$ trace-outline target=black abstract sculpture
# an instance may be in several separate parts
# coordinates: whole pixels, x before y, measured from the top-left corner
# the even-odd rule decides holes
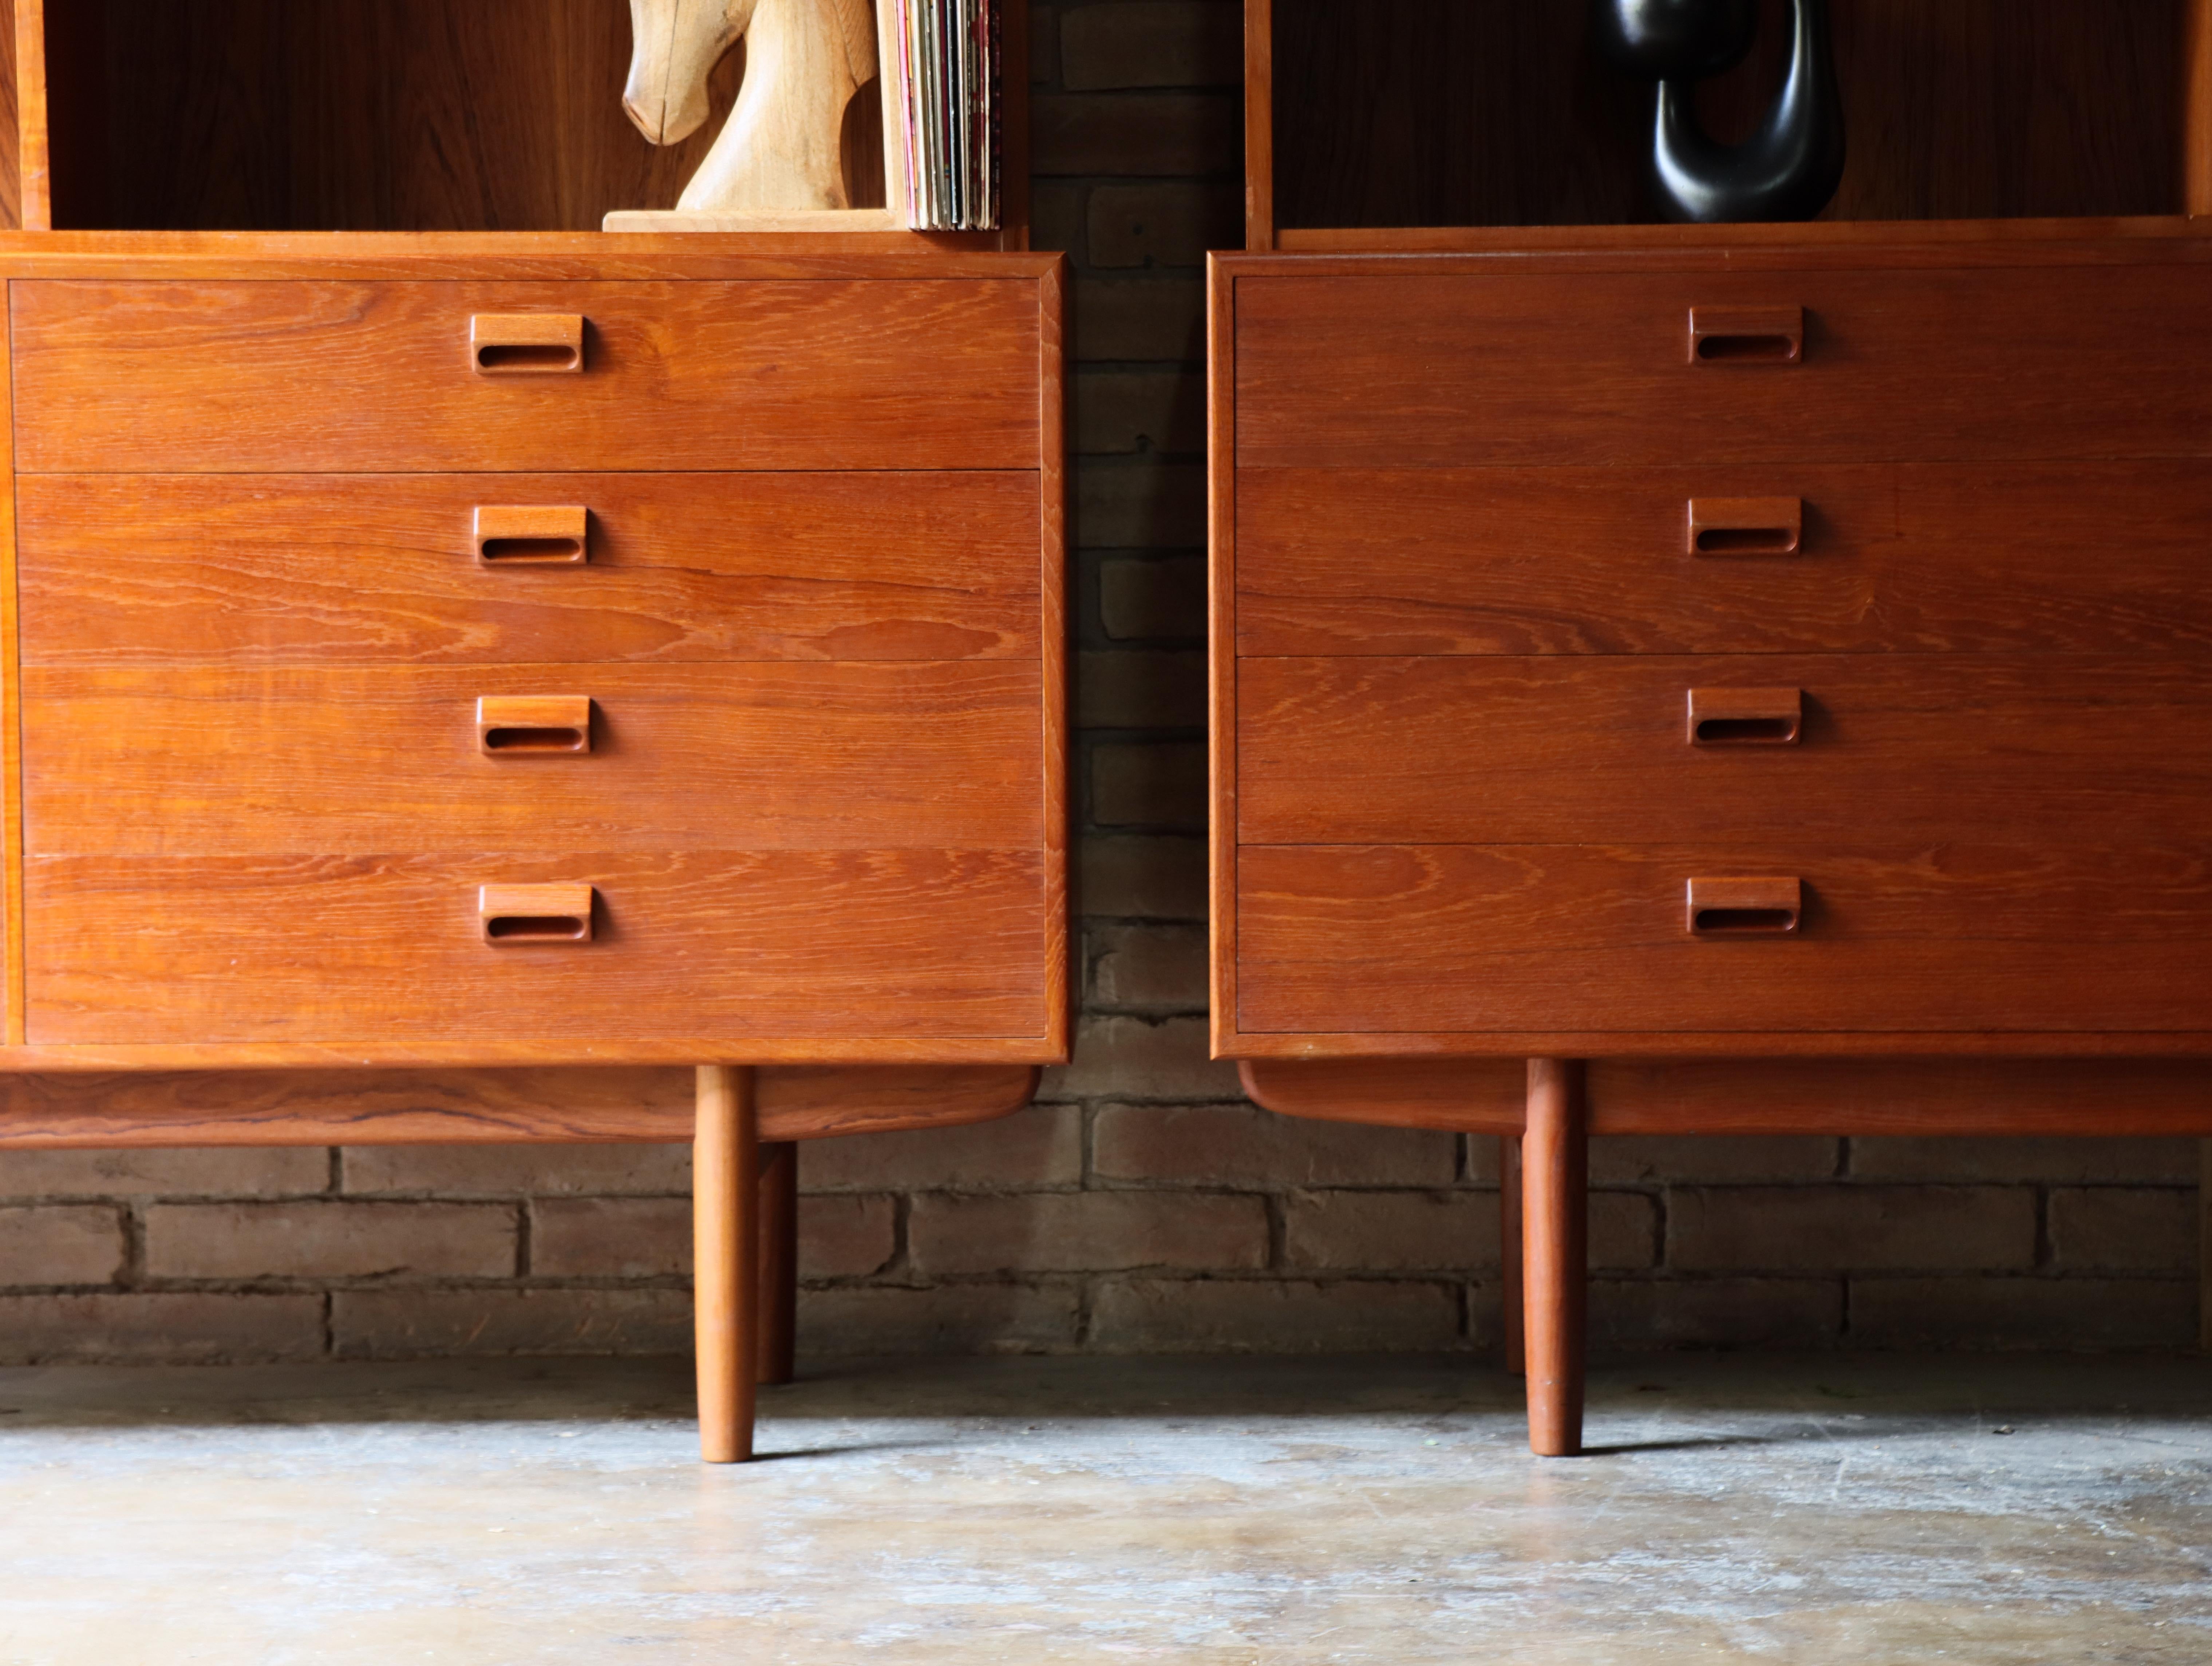
[[[1692,106],[1692,82],[1734,66],[1749,48],[1756,26],[1756,0],[1593,0],[1592,35],[1601,49],[1629,72],[1659,81],[1653,157],[1662,206],[1673,217],[1698,222],[1809,219],[1825,206],[1840,182],[1845,155],[1844,118],[1829,39],[1826,0],[1789,0],[1792,38],[1788,71],[1778,98],[1755,134],[1738,146],[1717,145],[1699,128]]]

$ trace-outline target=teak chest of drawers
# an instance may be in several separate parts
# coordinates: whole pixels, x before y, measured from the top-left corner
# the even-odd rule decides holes
[[[13,441],[5,642],[6,957],[0,1072],[297,1067],[701,1065],[701,1298],[708,1447],[742,1441],[750,1381],[755,1139],[975,1119],[1013,1108],[1066,1046],[1060,260],[1045,255],[742,258],[678,238],[320,238],[57,235],[0,240]],[[0,1122],[5,1140],[671,1137],[665,1114],[592,1104],[554,1128],[478,1103],[367,1128],[326,1109],[288,1117],[283,1091],[247,1112],[143,1118],[76,1101],[51,1077]]]
[[[1582,1141],[1588,1132],[2196,1132],[2212,1127],[2212,240],[2166,221],[2118,234],[2039,226],[1501,233],[1463,255],[1217,256],[1212,271],[1215,1042],[1262,1103],[1289,1112],[1525,1135],[1531,1435],[1542,1451],[1579,1442]]]

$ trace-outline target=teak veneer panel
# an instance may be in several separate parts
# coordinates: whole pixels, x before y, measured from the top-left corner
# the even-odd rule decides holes
[[[1769,261],[1749,251],[1725,270],[1638,272],[1430,271],[1373,262],[1370,275],[1283,275],[1240,286],[1234,306],[1237,465],[1331,467],[1679,464],[1686,444],[1707,464],[2070,460],[2212,454],[2212,282],[2193,260],[2147,258],[2121,266],[2051,262],[1882,271]],[[1802,362],[1691,360],[1687,347],[1692,308],[1802,308],[1805,336]]]
[[[237,670],[185,666],[105,672],[33,666],[24,671],[26,841],[33,854],[198,854],[630,851],[756,848],[990,848],[1043,842],[1040,669],[1034,662],[972,661],[952,665],[855,662],[647,666],[594,665]],[[481,696],[583,696],[592,701],[589,753],[487,756],[478,747],[475,704]]]
[[[16,377],[16,467],[20,472],[283,472],[310,465],[319,471],[1037,468],[1040,456],[1042,350],[1037,286],[1030,281],[886,279],[798,283],[16,282],[11,285]],[[479,314],[580,313],[587,321],[580,374],[478,375],[470,361],[471,319]]]
[[[1236,856],[1238,1031],[1464,1036],[1477,1052],[1480,1033],[1725,1032],[2196,1032],[2212,1007],[2212,966],[2203,953],[2203,921],[2212,904],[2212,847],[2057,850],[1983,842],[1882,845],[1846,824],[1832,836],[1735,844],[1242,847]],[[1805,887],[1804,925],[1797,936],[1706,940],[1686,930],[1685,886],[1692,877],[1796,877]]]
[[[27,1035],[31,1044],[389,1043],[479,1038],[567,1042],[586,1061],[594,1038],[720,1037],[741,1058],[749,1042],[810,1041],[818,1062],[861,1061],[885,1038],[1043,1037],[1050,1006],[1041,971],[1047,930],[1044,859],[1038,851],[703,851],[649,856],[624,854],[207,857],[36,856],[27,864]],[[598,889],[592,941],[486,945],[477,916],[480,885],[582,883]]]
[[[1237,648],[1243,655],[1622,654],[1948,651],[2203,652],[2212,648],[2212,588],[2207,587],[2204,528],[2212,523],[2212,471],[2194,459],[2062,465],[1680,465],[1667,468],[1241,469],[1237,472]],[[1686,523],[1691,499],[1798,498],[1804,525],[1796,554],[1691,555]]]
[[[1038,657],[1042,612],[1039,574],[1040,477],[1032,471],[921,473],[562,474],[33,476],[18,482],[20,565],[31,603],[23,627],[26,663],[94,666],[217,661],[242,665],[390,661],[424,664],[751,660],[914,660]],[[477,507],[571,505],[588,510],[587,561],[578,566],[488,566],[475,560],[471,527]]]
[[[689,1144],[696,1127],[695,1072],[688,1067],[553,1067],[511,1070],[333,1069],[0,1074],[0,1147],[551,1143],[628,1141]],[[769,1066],[757,1071],[762,1139],[773,1142],[992,1121],[1029,1103],[1039,1072],[1023,1065]]]
[[[1485,842],[1522,843],[1797,840],[1829,830],[1853,840],[2045,842],[2052,846],[2189,843],[2203,836],[2212,790],[2212,664],[2201,660],[1980,654],[1734,655],[1247,659],[1238,666],[1238,837],[1247,844]],[[1687,708],[1690,690],[1788,692],[1802,710],[1796,744],[1692,744]]]

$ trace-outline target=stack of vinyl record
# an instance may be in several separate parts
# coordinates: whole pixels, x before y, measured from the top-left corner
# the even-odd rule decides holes
[[[893,7],[899,50],[898,73],[904,151],[908,224],[916,230],[991,230],[999,227],[1000,107],[999,94],[1000,19],[1002,5],[1027,0],[878,0]]]

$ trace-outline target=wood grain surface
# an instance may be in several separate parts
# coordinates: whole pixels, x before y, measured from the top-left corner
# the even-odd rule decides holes
[[[1039,644],[1038,476],[1033,471],[933,473],[236,475],[25,477],[19,483],[23,569],[33,604],[25,624],[27,662],[94,666],[220,661],[252,665],[389,661],[455,664],[568,660],[1035,659]],[[486,567],[472,558],[471,518],[478,506],[573,504],[589,510],[588,560],[580,566]]]
[[[2204,912],[2212,906],[2212,847],[2056,848],[1958,842],[1876,845],[1847,823],[1827,835],[1744,845],[1242,847],[1237,854],[1240,1032],[2203,1032],[2212,997],[2212,970],[2201,952]],[[1686,880],[1714,875],[1799,878],[1804,885],[1804,921],[1797,935],[1709,941],[1684,929]]]
[[[2212,599],[2203,583],[2203,528],[2212,522],[2212,472],[2195,459],[2066,464],[1731,465],[1696,462],[1657,468],[1239,469],[1236,477],[1237,650],[1246,654],[1629,654],[1985,650],[2172,653],[2212,649]],[[1694,497],[1802,497],[1803,538],[1796,555],[1690,555],[1686,508]]]
[[[650,856],[580,850],[566,854],[42,857],[28,863],[27,1030],[32,1043],[380,1043],[501,1038],[569,1044],[587,1062],[595,1038],[720,1037],[737,1058],[751,1044],[805,1040],[822,1062],[855,1061],[878,1039],[1046,1036],[1042,858],[1034,851],[733,852],[707,849]],[[592,942],[496,948],[483,945],[475,910],[481,885],[591,883],[601,900]]]
[[[1755,1059],[1642,1061],[1598,1058],[1588,1067],[1590,1131],[1595,1134],[1819,1134],[1847,1136],[2167,1135],[2212,1133],[2212,1065],[2193,1061],[2104,1059]],[[1334,1120],[1518,1136],[1522,1126],[1525,1067],[1520,1058],[1245,1060],[1239,1069],[1247,1092],[1279,1113]]]
[[[1688,442],[1710,464],[2066,459],[2203,455],[2212,444],[2212,293],[2191,265],[2147,258],[2121,266],[2036,265],[1892,272],[1801,268],[1766,271],[1749,255],[1732,271],[1560,277],[1496,271],[1477,279],[1378,261],[1372,277],[1286,276],[1238,283],[1235,367],[1238,465],[1326,467],[1676,464]],[[1687,318],[1692,307],[1802,306],[1808,338],[1802,363],[1687,359]]]
[[[888,280],[841,283],[674,283],[18,282],[12,285],[21,472],[276,472],[313,465],[316,471],[1034,468],[1039,454],[1037,293],[1026,282]],[[466,343],[477,313],[582,313],[587,319],[585,370],[579,375],[493,377],[474,374]]]
[[[702,848],[1005,848],[1042,844],[1039,668],[1022,661],[951,664],[821,663],[215,670],[188,666],[106,672],[34,666],[25,673],[27,848],[40,854],[279,855],[285,853],[668,851]],[[476,704],[481,696],[583,696],[594,702],[590,752],[487,757],[477,745]]]
[[[2045,842],[2052,847],[2189,843],[2203,836],[2212,787],[2212,664],[2199,659],[1903,654],[1247,659],[1238,667],[1238,836],[1247,844],[1679,842],[1785,839],[1829,829],[1854,840]],[[1803,721],[1796,745],[1690,744],[1686,715],[1691,690],[1801,690]]]

